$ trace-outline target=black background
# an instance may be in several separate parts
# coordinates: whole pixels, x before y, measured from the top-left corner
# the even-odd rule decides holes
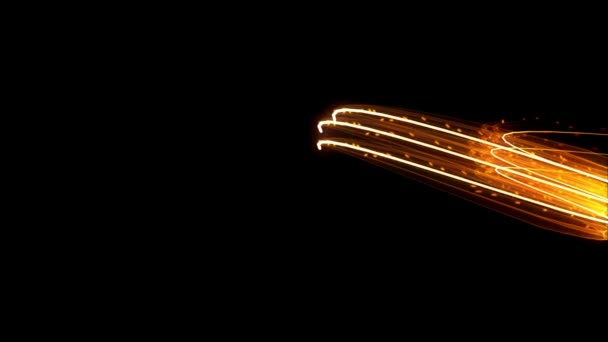
[[[453,315],[460,315],[472,296],[491,303],[516,289],[528,293],[559,292],[589,301],[605,294],[605,281],[592,279],[605,277],[607,244],[545,231],[332,150],[318,151],[316,123],[340,105],[366,104],[413,109],[481,122],[511,120],[537,115],[548,121],[573,122],[578,129],[605,127],[606,116],[603,38],[593,40],[585,33],[573,33],[565,17],[556,17],[562,31],[542,24],[538,30],[513,34],[521,19],[504,12],[506,20],[496,23],[491,10],[480,16],[476,7],[469,12],[484,21],[475,23],[442,7],[425,20],[413,21],[419,14],[398,9],[383,8],[380,13],[332,13],[321,19],[297,9],[255,8],[269,19],[234,5],[225,21],[211,11],[191,11],[191,21],[182,17],[187,10],[180,10],[175,24],[161,16],[149,16],[154,25],[136,25],[137,33],[130,36],[120,29],[106,50],[86,33],[82,41],[91,41],[94,48],[84,54],[102,57],[97,62],[60,50],[59,59],[76,69],[76,78],[68,78],[69,92],[56,84],[65,80],[62,66],[50,57],[43,82],[23,80],[43,89],[59,89],[61,96],[49,95],[48,103],[37,98],[25,100],[43,103],[46,120],[55,121],[65,108],[74,106],[79,118],[88,117],[92,106],[101,114],[74,130],[71,116],[63,125],[71,132],[89,136],[89,127],[102,130],[101,149],[109,164],[85,148],[77,154],[94,156],[91,168],[104,174],[83,180],[104,191],[77,185],[83,196],[72,196],[80,204],[67,207],[82,228],[77,237],[90,233],[86,222],[102,220],[105,229],[74,245],[70,230],[62,240],[89,252],[92,244],[102,244],[101,263],[114,260],[126,279],[149,269],[153,277],[131,291],[144,294],[147,305],[158,306],[158,293],[189,307],[198,298],[219,300],[227,313],[263,319],[274,328],[282,325],[263,315],[269,309],[291,322],[291,311],[312,307],[312,318],[334,323],[333,306],[352,311],[367,302],[396,303],[397,312],[415,301],[422,310],[407,314],[437,318],[432,298],[460,300]],[[81,198],[111,191],[110,200],[102,199],[101,214],[87,214],[97,206]],[[131,297],[123,277],[107,286]],[[55,193],[64,194],[63,184],[52,175],[48,182],[59,188]],[[123,257],[113,244],[117,241],[134,257]],[[80,261],[83,255],[67,249],[66,259]],[[46,58],[55,51],[43,48],[32,56]],[[65,146],[80,148],[82,139],[66,140]],[[149,38],[151,49],[142,52],[138,45]],[[235,19],[231,12],[242,11],[249,21]],[[128,145],[116,138],[116,129],[128,137]],[[162,288],[150,295],[146,290],[160,283]],[[114,219],[114,214],[129,213],[130,219]],[[550,14],[544,8],[531,22]],[[32,179],[50,167],[41,164]],[[33,285],[46,284],[55,280],[45,277]],[[227,294],[208,290],[214,283]],[[97,271],[86,260],[81,269]],[[446,24],[438,11],[455,20]],[[101,90],[86,86],[87,82],[99,83]],[[106,150],[109,143],[116,146],[117,154]],[[52,272],[67,263],[52,263]],[[493,21],[501,30],[486,29]],[[81,31],[79,26],[68,25],[69,31]],[[325,13],[328,8],[316,8],[313,13]],[[79,165],[66,175],[79,174]],[[68,43],[82,53],[78,42]],[[113,23],[97,25],[103,31]],[[52,253],[62,246],[51,243]],[[47,229],[47,234],[56,235],[57,229]],[[176,284],[175,292],[164,284]],[[129,57],[128,48],[139,52]],[[270,309],[271,297],[278,305]],[[126,43],[117,49],[116,40]]]

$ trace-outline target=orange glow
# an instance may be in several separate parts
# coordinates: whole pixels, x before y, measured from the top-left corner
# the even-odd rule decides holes
[[[608,182],[605,154],[596,153],[550,140],[545,137],[563,134],[593,134],[582,132],[531,131],[508,132],[502,124],[493,126],[481,125],[454,119],[402,110],[376,107],[372,109],[356,108],[339,108],[332,113],[332,119],[318,122],[318,128],[323,137],[317,144],[318,148],[329,147],[363,158],[368,161],[425,181],[437,187],[540,227],[567,234],[590,239],[608,240]]]

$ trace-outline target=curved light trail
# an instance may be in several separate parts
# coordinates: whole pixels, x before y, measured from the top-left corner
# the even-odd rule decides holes
[[[582,132],[528,131],[509,132],[500,125],[481,125],[445,117],[389,108],[353,108],[334,109],[330,120],[321,120],[317,127],[322,136],[317,144],[318,148],[328,147],[363,158],[371,162],[408,175],[436,187],[543,228],[588,239],[608,240],[608,180],[605,154],[597,153],[544,138],[546,134],[592,134],[608,137],[608,134],[601,134]]]

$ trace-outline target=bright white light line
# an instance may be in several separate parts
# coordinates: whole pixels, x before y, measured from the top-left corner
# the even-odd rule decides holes
[[[603,202],[608,203],[608,199],[594,194],[585,192],[568,186],[563,186],[556,183],[518,172],[514,171],[512,167],[507,167],[501,166],[465,155],[460,153],[442,148],[426,143],[411,139],[392,133],[375,129],[365,126],[360,126],[346,122],[326,120],[320,122],[317,126],[320,132],[322,132],[322,125],[338,125],[371,132],[387,136],[432,149],[489,166],[494,168],[497,173],[499,169],[504,169],[509,172],[520,176],[526,178],[573,193],[592,199],[598,200]],[[491,150],[491,154],[496,158],[514,166],[519,169],[523,169],[507,161],[502,158],[495,155],[492,151],[500,149],[511,151],[511,148],[505,148],[507,147],[502,147]],[[564,200],[564,199],[553,194],[547,193],[550,196]]]
[[[490,154],[497,159],[513,166],[511,167],[499,167],[504,170],[513,169],[518,169],[525,170],[529,172],[537,175],[545,179],[549,179],[551,181],[547,182],[535,177],[530,176],[527,178],[533,179],[545,184],[557,187],[558,188],[578,194],[591,199],[595,199],[608,204],[608,197],[603,197],[583,189],[580,189],[570,184],[566,183],[560,181],[546,176],[535,171],[535,170],[550,171],[552,170],[534,168],[536,169],[528,168],[523,168],[512,162],[500,156],[496,155],[496,151],[503,150],[512,152],[512,148],[508,147],[503,147],[499,148],[494,148],[490,150]],[[524,174],[516,173],[521,176],[528,177]],[[580,173],[578,172],[572,172],[575,173]]]
[[[608,220],[600,219],[568,210],[532,199],[515,194],[484,184],[438,170],[418,164],[410,162],[406,160],[389,155],[373,150],[336,141],[328,140],[320,140],[316,143],[320,150],[322,145],[330,145],[339,146],[356,150],[361,152],[370,153],[408,165],[412,166],[431,172],[438,174],[489,190],[508,196],[532,203],[567,214],[597,222],[605,224],[608,224]]]
[[[470,136],[463,134],[439,127],[411,120],[392,115],[361,109],[341,108],[336,110],[332,114],[332,119],[337,122],[337,114],[350,112],[353,113],[367,114],[369,115],[383,117],[424,127],[461,137],[495,147],[505,147],[503,146]],[[608,180],[595,175],[566,166],[537,156],[533,154],[524,152],[517,150],[512,150],[512,152],[521,155],[562,168],[569,170],[588,177],[593,178],[602,182],[608,183]],[[321,134],[322,130],[320,130]]]
[[[495,171],[500,175],[512,181],[520,184],[526,187],[528,187],[545,194],[563,201],[572,205],[580,208],[602,217],[608,218],[608,216],[602,213],[595,212],[595,211],[582,205],[578,204],[577,203],[555,195],[551,193],[525,183],[509,176],[501,172],[501,170],[496,169]],[[503,170],[510,171],[508,170],[507,170],[503,168]]]

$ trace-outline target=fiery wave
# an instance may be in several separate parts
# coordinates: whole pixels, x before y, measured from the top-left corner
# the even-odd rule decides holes
[[[323,137],[316,143],[319,149],[327,146],[365,159],[375,164],[406,174],[429,184],[540,227],[562,233],[590,239],[608,240],[608,182],[606,162],[606,155],[571,146],[548,139],[559,134],[594,134],[581,132],[531,131],[508,132],[500,125],[486,126],[445,117],[402,110],[367,106],[364,108],[341,108],[334,111],[330,120],[319,121],[318,128]]]

